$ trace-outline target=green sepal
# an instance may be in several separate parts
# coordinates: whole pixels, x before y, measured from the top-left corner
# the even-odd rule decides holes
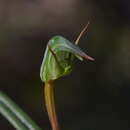
[[[42,81],[45,82],[49,81],[50,80],[55,80],[63,76],[70,74],[71,70],[72,72],[73,65],[73,61],[75,57],[79,59],[79,60],[83,60],[83,58],[91,59],[91,57],[87,56],[78,46],[72,43],[66,39],[61,36],[56,36],[49,40],[49,41],[46,48],[43,60],[40,71],[40,76]]]

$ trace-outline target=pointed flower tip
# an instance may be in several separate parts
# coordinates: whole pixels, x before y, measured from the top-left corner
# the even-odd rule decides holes
[[[95,59],[87,55],[85,55],[84,58],[88,60],[94,61]]]

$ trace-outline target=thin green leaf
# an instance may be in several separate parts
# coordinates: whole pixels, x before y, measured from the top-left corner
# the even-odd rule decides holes
[[[41,128],[36,124],[35,123],[30,117],[15,104],[9,97],[2,92],[0,92],[0,112],[14,127],[19,130],[41,130]]]

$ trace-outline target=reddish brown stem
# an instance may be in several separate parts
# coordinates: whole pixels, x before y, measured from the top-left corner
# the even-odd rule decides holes
[[[51,122],[52,130],[60,130],[59,125],[57,118],[56,110],[55,109],[54,94],[54,81],[47,81],[49,82],[45,83],[45,87],[44,91],[45,97],[45,102],[49,118],[50,122]]]

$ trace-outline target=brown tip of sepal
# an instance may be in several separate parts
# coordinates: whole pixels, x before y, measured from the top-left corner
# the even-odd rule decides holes
[[[88,60],[94,61],[95,59],[87,55],[85,55],[82,57]]]

